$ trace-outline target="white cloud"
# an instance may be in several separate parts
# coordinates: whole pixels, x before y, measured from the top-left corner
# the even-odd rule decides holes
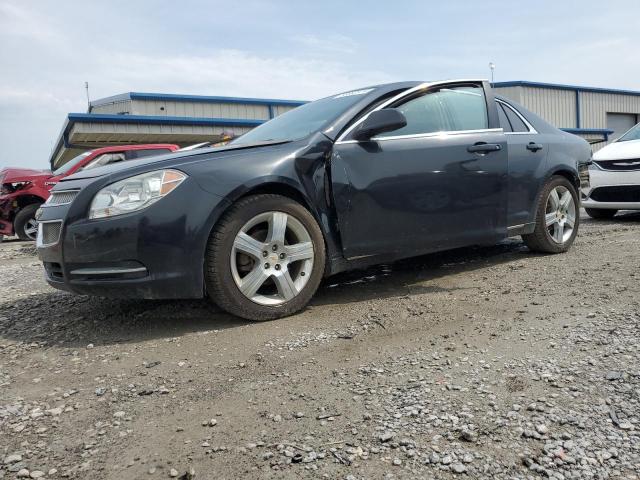
[[[207,94],[312,99],[355,87],[389,80],[388,75],[378,71],[357,71],[338,61],[279,56],[262,56],[239,50],[219,50],[205,56],[169,56],[126,54],[116,54],[109,63],[115,90],[158,91]],[[131,70],[130,65],[137,65]]]
[[[31,8],[26,8],[23,4],[4,2],[0,4],[0,30],[3,36],[11,36],[18,37],[32,41],[43,43],[56,42],[62,38],[57,31],[49,25],[47,18],[42,15],[37,9]]]
[[[43,106],[45,109],[64,110],[75,107],[77,102],[70,101],[68,98],[60,97],[50,92],[44,91],[36,91],[28,89],[12,87],[0,86],[0,105],[6,107],[19,108],[26,105],[34,107]]]
[[[301,35],[292,37],[291,40],[316,52],[335,54],[352,54],[356,52],[359,47],[353,38],[340,34],[324,34],[322,35],[310,34]]]

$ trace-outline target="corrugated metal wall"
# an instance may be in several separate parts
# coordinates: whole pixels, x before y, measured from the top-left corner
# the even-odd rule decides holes
[[[269,107],[266,105],[255,104],[204,102],[172,101],[133,100],[132,103],[132,109],[131,114],[137,115],[158,116],[197,117],[198,118],[226,118],[260,120],[269,120]],[[273,105],[272,110],[274,117],[291,110],[296,107],[283,105]]]
[[[269,111],[268,106],[251,104],[231,103],[192,102],[184,101],[167,101],[133,100],[132,111],[131,113],[135,115],[158,116],[193,117],[200,118],[219,118],[252,119],[265,120],[269,119]]]
[[[497,94],[505,97],[518,103],[521,103],[521,93],[522,87],[495,87],[494,89]]]
[[[621,113],[640,114],[640,96],[618,94],[587,92],[581,92],[581,127],[586,128],[607,128],[606,117],[606,113]]]
[[[521,87],[509,87],[505,88],[497,88],[498,93],[503,95],[521,104],[526,108],[539,115],[554,125],[560,128],[576,128],[576,101],[575,92],[564,90],[555,90],[543,88]],[[520,90],[517,93],[513,90]]]
[[[91,113],[100,114],[119,114],[125,112],[131,115],[131,100],[123,100],[101,105],[91,107]]]
[[[292,106],[280,105],[274,105],[272,108],[274,117],[278,116],[289,111],[297,107]]]

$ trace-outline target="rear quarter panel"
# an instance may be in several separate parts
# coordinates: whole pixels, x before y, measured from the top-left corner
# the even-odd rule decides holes
[[[592,154],[591,147],[585,140],[578,136],[563,131],[550,124],[535,114],[517,104],[518,109],[524,115],[540,134],[540,140],[544,140],[547,144],[549,149],[544,169],[538,170],[537,176],[533,181],[538,181],[538,198],[547,181],[554,175],[563,175],[571,179],[579,193],[580,189],[579,164],[589,164]],[[530,222],[535,222],[536,211],[533,207]]]

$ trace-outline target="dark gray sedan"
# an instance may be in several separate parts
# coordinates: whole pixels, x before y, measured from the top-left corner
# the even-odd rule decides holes
[[[591,151],[584,139],[562,132],[511,101],[495,97],[487,81],[461,80],[422,83],[408,82],[369,87],[338,94],[302,106],[264,124],[223,147],[201,149],[88,170],[63,179],[39,213],[38,248],[50,285],[72,292],[104,296],[144,298],[199,298],[207,296],[230,313],[255,321],[290,315],[307,305],[324,277],[348,269],[474,244],[489,244],[520,234],[531,250],[552,253],[566,252],[575,239],[579,224],[579,187],[587,185]]]

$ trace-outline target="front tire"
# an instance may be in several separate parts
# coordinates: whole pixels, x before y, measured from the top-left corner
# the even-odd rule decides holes
[[[19,239],[25,241],[35,241],[37,236],[37,228],[38,230],[37,222],[35,218],[35,214],[40,205],[38,204],[30,204],[21,209],[16,215],[14,222],[14,230]]]
[[[619,211],[615,209],[599,209],[585,208],[586,213],[593,219],[612,219],[616,214]]]
[[[579,204],[577,191],[574,185],[567,178],[560,176],[553,176],[544,187],[538,199],[535,227],[534,233],[521,236],[531,251],[549,253],[562,253],[568,251],[575,239],[579,226]]]
[[[230,208],[219,222],[210,237],[205,260],[205,279],[208,295],[216,304],[229,313],[249,320],[260,321],[284,317],[297,312],[306,306],[316,291],[324,275],[325,261],[325,246],[321,230],[312,215],[302,205],[287,197],[270,194],[261,194],[242,199]]]

